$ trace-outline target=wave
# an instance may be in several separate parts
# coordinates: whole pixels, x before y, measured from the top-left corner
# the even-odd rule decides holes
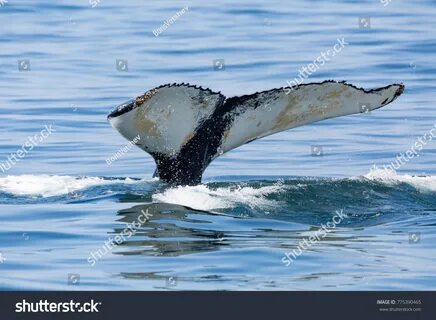
[[[375,210],[388,204],[387,199],[394,203],[407,199],[408,203],[407,208],[411,208],[416,201],[422,201],[433,204],[433,192],[436,192],[436,176],[421,176],[403,175],[383,170],[373,170],[364,176],[338,179],[293,177],[282,180],[273,179],[253,180],[242,182],[211,182],[195,186],[184,186],[172,187],[165,184],[157,183],[158,179],[142,180],[133,178],[81,177],[62,175],[24,175],[0,177],[0,202],[21,201],[29,201],[34,202],[41,198],[64,196],[60,199],[54,198],[46,201],[93,201],[109,195],[124,202],[137,202],[146,200],[161,203],[171,203],[206,211],[232,208],[238,211],[255,212],[279,212],[284,211],[297,214],[310,210],[317,211],[321,205],[334,211],[342,206],[353,206],[358,204],[361,211],[371,208]]]
[[[274,185],[257,187],[239,185],[235,186],[219,187],[215,189],[206,185],[191,186],[170,188],[160,193],[155,194],[151,197],[157,202],[172,203],[190,207],[195,209],[202,210],[222,209],[234,207],[239,204],[247,204],[251,209],[272,207],[276,205],[277,201],[265,199],[268,194],[275,194],[285,190],[287,188],[281,182]]]
[[[401,175],[397,174],[397,172],[393,170],[381,169],[374,169],[364,176],[364,178],[374,181],[384,183],[390,185],[396,185],[401,183],[405,183],[410,185],[422,191],[436,191],[436,176],[423,176]]]
[[[117,184],[122,183],[129,184],[137,182],[137,180],[126,178],[111,178],[89,177],[79,177],[55,175],[20,175],[16,176],[12,176],[0,177],[0,191],[6,193],[16,196],[35,196],[48,197],[64,195],[92,187]]]

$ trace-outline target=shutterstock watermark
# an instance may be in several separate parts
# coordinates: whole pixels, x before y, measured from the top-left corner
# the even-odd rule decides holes
[[[89,3],[93,8],[97,6],[102,1],[100,0],[89,0]]]
[[[343,50],[348,43],[345,40],[343,36],[342,39],[337,38],[337,42],[332,49],[328,49],[326,52],[322,51],[319,56],[306,66],[299,69],[298,78],[297,77],[292,80],[288,80],[287,83],[290,86],[284,88],[286,94],[288,94],[297,86],[303,83],[305,79],[309,78],[309,77],[323,66],[326,62],[330,61],[330,57],[334,57]]]
[[[29,152],[40,143],[41,143],[46,139],[54,132],[57,131],[50,125],[45,125],[44,129],[42,129],[39,133],[34,135],[35,136],[28,137],[24,144],[18,150],[14,152],[9,155],[6,162],[0,162],[0,170],[4,173],[9,170],[27,155],[28,151]]]
[[[2,254],[0,251],[0,264],[4,263],[6,260],[6,259]]]
[[[170,26],[181,16],[186,12],[189,10],[188,6],[186,6],[183,8],[174,15],[169,19],[164,22],[159,28],[153,30],[153,34],[157,37],[166,30],[167,30],[169,26]]]
[[[393,0],[380,0],[380,3],[384,5],[384,6],[388,6],[392,1]]]
[[[410,148],[404,153],[401,153],[396,156],[396,160],[387,165],[383,165],[383,169],[374,164],[370,171],[377,170],[382,170],[383,174],[387,177],[406,164],[411,160],[420,156],[418,152],[422,150],[429,143],[436,137],[436,123],[430,130],[421,136],[417,138]]]
[[[90,263],[93,267],[96,263],[96,262],[102,258],[116,246],[121,244],[135,234],[139,228],[149,220],[153,215],[148,212],[148,208],[145,212],[141,209],[141,215],[138,216],[137,220],[127,225],[120,234],[108,239],[104,244],[101,249],[91,252],[87,259],[88,263]]]
[[[320,228],[307,238],[301,239],[296,249],[292,249],[292,251],[285,253],[283,259],[282,257],[282,262],[287,266],[288,266],[302,254],[304,250],[308,250],[315,244],[327,236],[330,232],[336,228],[336,225],[340,224],[344,219],[349,217],[345,214],[344,214],[342,208],[341,210],[337,210],[335,216],[326,225],[322,224]]]
[[[0,0],[0,7],[1,7],[8,3],[8,1],[6,0]]]
[[[115,153],[110,157],[106,159],[107,166],[108,165],[110,165],[115,161],[119,159],[132,149],[133,145],[136,145],[140,139],[140,137],[138,134],[134,139],[128,142],[128,144],[122,147]]]
[[[76,313],[98,313],[99,311],[98,307],[103,304],[100,302],[96,302],[92,299],[88,302],[76,302],[75,300],[71,300],[68,302],[50,302],[47,300],[40,300],[36,302],[34,301],[28,302],[25,298],[23,300],[15,304],[15,312],[18,313]]]

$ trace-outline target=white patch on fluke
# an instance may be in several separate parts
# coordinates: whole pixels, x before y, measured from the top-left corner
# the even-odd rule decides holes
[[[234,149],[254,139],[258,139],[275,133],[323,120],[362,112],[361,106],[366,105],[367,111],[371,111],[387,104],[394,100],[397,92],[402,89],[400,85],[392,85],[379,90],[365,91],[344,83],[332,82],[323,82],[304,85],[297,87],[288,94],[283,90],[276,90],[261,92],[243,100],[242,104],[237,105],[233,111],[236,115],[231,127],[226,132],[221,146],[224,152]]]
[[[105,179],[97,177],[79,177],[69,176],[47,175],[20,175],[18,176],[9,176],[0,178],[0,191],[14,195],[21,196],[40,196],[44,197],[57,196],[74,192],[90,187],[97,186],[124,183],[134,183],[138,181],[130,179]]]
[[[372,170],[367,174],[364,177],[369,180],[382,182],[388,184],[393,185],[401,183],[406,183],[414,187],[419,190],[424,191],[431,191],[436,192],[436,176],[420,176],[404,175],[400,175],[393,171],[381,169]]]
[[[257,188],[246,186],[228,187],[224,187],[213,189],[205,185],[189,186],[181,186],[168,189],[160,193],[154,194],[152,197],[154,201],[177,204],[187,206],[199,210],[210,210],[236,207],[239,204],[247,205],[251,208],[265,208],[275,206],[278,202],[266,199],[266,195],[283,191],[285,186],[278,184],[271,186],[266,186]]]
[[[162,153],[170,156],[175,154],[192,138],[197,127],[215,111],[218,101],[224,98],[222,95],[206,90],[190,86],[180,85],[182,86],[170,86],[157,88],[152,95],[148,95],[142,104],[123,114],[109,119],[111,125],[121,133],[126,139],[130,140],[139,135],[141,140],[137,145],[147,152],[158,153]]]

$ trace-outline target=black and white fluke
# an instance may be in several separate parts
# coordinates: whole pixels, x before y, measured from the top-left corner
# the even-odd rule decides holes
[[[108,117],[111,124],[129,141],[140,135],[138,147],[150,154],[154,159],[157,165],[156,175],[162,180],[173,184],[188,185],[199,184],[205,169],[213,160],[224,153],[254,140],[282,131],[326,119],[374,110],[393,102],[404,90],[403,84],[395,84],[371,90],[362,89],[346,83],[329,80],[321,83],[310,83],[291,88],[279,88],[242,96],[227,98],[220,93],[187,84],[169,84],[157,87],[134,99],[117,107]]]

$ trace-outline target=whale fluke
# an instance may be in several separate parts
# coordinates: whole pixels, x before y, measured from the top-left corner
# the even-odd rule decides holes
[[[404,90],[404,84],[395,84],[371,90],[362,89],[346,83],[329,80],[321,83],[311,83],[259,92],[249,95],[227,98],[218,92],[187,84],[169,84],[157,87],[119,106],[107,116],[111,125],[130,141],[139,135],[140,139],[137,145],[153,157],[157,166],[156,174],[162,180],[172,184],[191,185],[201,183],[202,174],[208,165],[216,158],[226,152],[257,139],[282,131],[326,119],[374,110],[393,102]]]

